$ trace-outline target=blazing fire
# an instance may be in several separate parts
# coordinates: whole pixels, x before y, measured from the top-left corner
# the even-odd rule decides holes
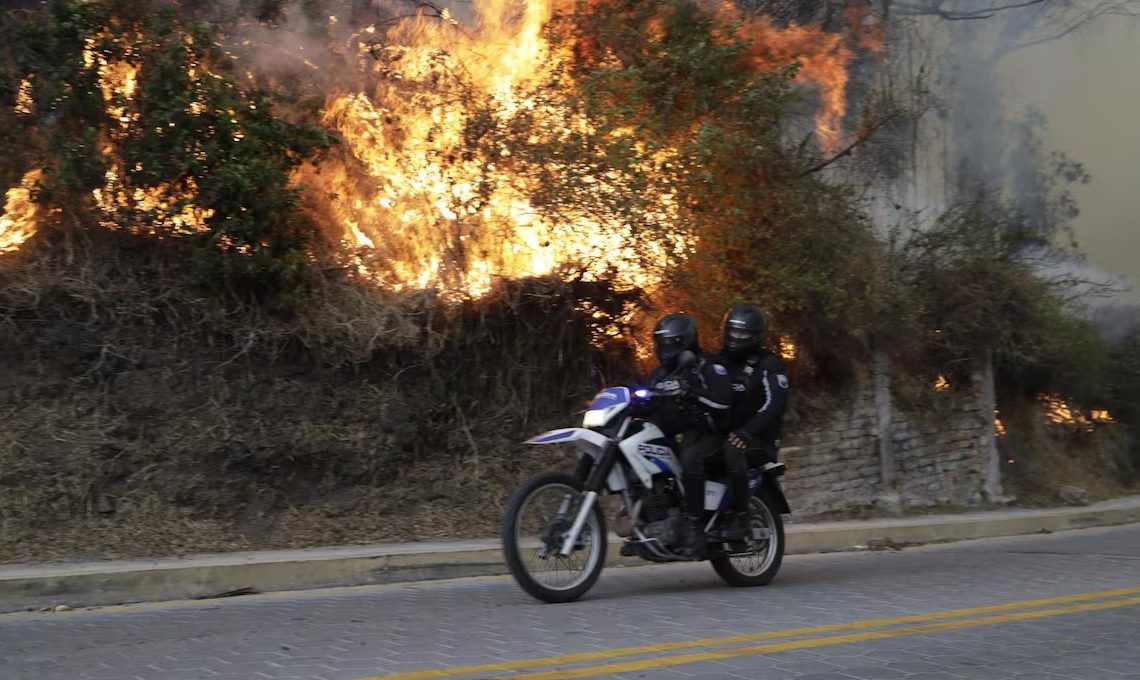
[[[938,392],[945,392],[951,390],[951,385],[948,380],[944,375],[939,375],[936,380],[933,386],[934,390]]]
[[[545,108],[529,94],[535,85],[545,82],[562,55],[556,53],[541,32],[555,10],[553,1],[476,0],[474,26],[464,28],[448,16],[419,15],[397,25],[374,42],[375,28],[365,29],[357,43],[372,89],[342,93],[330,99],[324,121],[344,138],[352,159],[322,168],[315,180],[332,198],[331,212],[340,223],[343,241],[357,249],[359,269],[391,288],[437,287],[476,297],[488,291],[494,278],[543,275],[570,264],[586,279],[614,270],[620,284],[651,289],[660,278],[643,262],[665,263],[668,253],[688,250],[693,244],[678,234],[656,241],[634,236],[629,224],[604,223],[589,214],[561,214],[557,220],[542,218],[528,198],[536,189],[530,178],[514,175],[491,162],[465,156],[464,136],[475,112],[446,85],[462,70],[476,91],[468,96],[496,101],[494,126],[506,125],[511,114],[524,109],[557,135],[591,123],[568,110]],[[718,10],[733,19],[754,47],[753,62],[762,70],[798,61],[800,81],[819,88],[822,101],[817,118],[818,135],[825,150],[835,149],[846,108],[847,68],[854,54],[842,35],[806,25],[777,30],[765,19],[741,15],[727,3]],[[664,191],[652,197],[653,209],[668,221],[676,208],[673,196]],[[603,173],[584,180],[606,190],[615,179]],[[668,161],[667,152],[653,162]]]
[[[522,277],[547,274],[571,262],[587,280],[611,269],[626,286],[651,287],[658,279],[638,264],[648,256],[663,259],[673,244],[635,239],[629,224],[605,224],[585,214],[566,214],[556,221],[542,218],[528,198],[536,188],[530,178],[515,175],[467,152],[465,135],[475,113],[471,100],[494,101],[492,126],[502,126],[522,108],[564,130],[589,123],[569,111],[544,108],[528,93],[548,76],[557,57],[541,35],[553,9],[549,2],[526,2],[517,22],[504,21],[519,5],[509,0],[476,2],[475,26],[464,29],[445,14],[441,19],[421,14],[390,29],[381,42],[359,41],[372,89],[333,96],[326,109],[324,121],[344,139],[352,158],[323,167],[314,179],[331,198],[330,211],[341,224],[343,239],[358,250],[360,270],[394,289],[434,287],[474,297],[487,293],[496,277]],[[670,194],[656,195],[657,211],[668,217],[674,208]],[[586,177],[587,182],[605,185],[610,177]],[[461,84],[454,78],[457,70],[466,74]]]
[[[0,252],[13,251],[34,234],[36,225],[37,204],[32,200],[32,192],[41,175],[40,170],[31,170],[24,175],[19,185],[7,190],[3,214],[0,218]]]

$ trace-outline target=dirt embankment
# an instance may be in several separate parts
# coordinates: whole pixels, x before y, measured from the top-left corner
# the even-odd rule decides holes
[[[619,308],[623,301],[599,288],[537,280],[507,284],[489,299],[444,309],[435,295],[386,296],[350,280],[325,284],[303,311],[287,318],[220,306],[181,286],[157,267],[118,267],[111,258],[90,257],[82,265],[58,259],[6,260],[0,269],[0,561],[177,554],[185,552],[493,535],[504,495],[525,473],[558,463],[547,450],[524,450],[517,442],[549,426],[562,425],[599,383],[620,372],[621,361],[590,349],[590,316],[579,310],[582,296]]]

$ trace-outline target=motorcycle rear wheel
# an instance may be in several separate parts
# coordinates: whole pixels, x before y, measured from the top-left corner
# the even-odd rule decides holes
[[[715,571],[728,585],[736,587],[750,587],[767,585],[775,577],[781,566],[785,545],[785,536],[781,515],[774,509],[774,505],[763,491],[751,498],[751,526],[753,534],[760,537],[749,538],[746,542],[750,550],[749,554],[734,556],[723,554],[711,557],[710,561]]]
[[[527,480],[510,497],[504,514],[501,535],[504,558],[514,579],[531,596],[548,603],[562,603],[577,600],[593,586],[605,565],[607,537],[604,515],[599,502],[595,504],[583,528],[573,553],[566,558],[558,554],[564,533],[569,530],[584,498],[581,481],[571,475],[562,473],[544,473]],[[553,502],[543,508],[544,497],[552,498]],[[534,517],[529,513],[536,508],[539,512]]]

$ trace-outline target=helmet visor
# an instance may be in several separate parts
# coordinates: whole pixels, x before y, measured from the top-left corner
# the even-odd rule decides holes
[[[683,337],[678,335],[672,336],[656,336],[655,341],[656,351],[659,356],[668,356],[679,353],[684,349],[685,342]]]
[[[730,328],[728,331],[728,338],[733,341],[746,342],[753,340],[756,336],[756,333],[750,330],[738,328]]]

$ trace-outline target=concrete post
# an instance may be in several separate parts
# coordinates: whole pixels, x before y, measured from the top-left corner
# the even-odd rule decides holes
[[[890,377],[889,358],[884,352],[878,351],[874,354],[872,363],[874,396],[876,412],[876,433],[880,465],[880,476],[884,492],[888,491],[896,476],[894,453],[892,441],[892,402],[890,388]]]
[[[1001,483],[1001,460],[997,445],[997,436],[995,424],[996,408],[996,392],[992,354],[987,351],[981,359],[981,383],[982,417],[987,419],[988,427],[983,429],[982,449],[988,452],[983,491],[990,502],[998,503],[1009,502],[1004,494]]]

